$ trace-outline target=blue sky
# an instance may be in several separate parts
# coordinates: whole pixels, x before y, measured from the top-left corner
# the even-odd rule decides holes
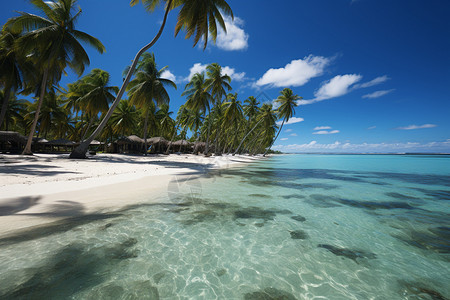
[[[198,47],[192,47],[192,40],[186,40],[183,33],[174,38],[176,11],[171,12],[163,35],[153,48],[159,67],[168,65],[170,73],[165,74],[176,81],[179,90],[170,90],[171,110],[176,112],[185,99],[180,95],[191,73],[202,69],[206,64],[218,62],[233,79],[232,87],[242,101],[253,94],[262,102],[274,100],[284,87],[288,87],[304,99],[296,111],[295,119],[285,126],[274,148],[289,152],[450,152],[450,3],[446,0],[286,0],[276,3],[264,0],[256,1],[228,0],[236,17],[234,21],[228,20],[228,35],[220,34],[216,45],[210,44],[205,51]],[[150,41],[158,29],[163,17],[162,8],[149,15],[141,6],[129,7],[127,0],[78,0],[83,12],[77,28],[98,38],[106,45],[107,53],[100,55],[87,47],[92,62],[86,73],[93,68],[100,68],[110,72],[113,85],[121,85],[123,68],[130,64],[138,49]],[[33,12],[32,6],[25,0],[1,1],[0,22],[3,23],[17,11]],[[62,85],[75,81],[77,77],[70,73],[61,81]]]

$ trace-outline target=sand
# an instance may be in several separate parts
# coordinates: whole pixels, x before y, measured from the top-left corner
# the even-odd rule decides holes
[[[116,154],[100,154],[84,160],[70,160],[66,154],[37,154],[27,157],[16,155],[0,155],[0,237],[10,236],[18,232],[71,218],[101,213],[109,213],[133,204],[156,202],[167,194],[169,183],[180,176],[196,176],[214,168],[226,168],[239,166],[262,158],[260,157],[238,156],[227,156],[209,157],[190,155],[172,155],[168,156],[160,155],[144,156]]]

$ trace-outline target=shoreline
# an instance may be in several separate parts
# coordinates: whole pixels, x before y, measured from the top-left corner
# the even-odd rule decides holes
[[[155,203],[160,198],[166,195],[169,182],[176,176],[185,176],[200,175],[213,169],[237,167],[262,159],[262,157],[252,157],[240,155],[233,156],[229,155],[206,157],[187,154],[164,156],[157,155],[151,156],[140,156],[121,154],[100,154],[85,160],[69,160],[67,154],[36,154],[31,157],[25,157],[18,155],[0,155],[0,238],[10,237],[16,234],[50,224],[90,215],[112,213],[130,205],[146,203]]]

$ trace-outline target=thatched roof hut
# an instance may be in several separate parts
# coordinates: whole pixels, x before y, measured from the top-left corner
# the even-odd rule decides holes
[[[174,142],[173,141],[172,146],[191,146],[194,144],[186,140],[179,140]]]
[[[117,140],[117,143],[122,145],[127,144],[144,144],[144,140],[141,138],[135,135],[133,135],[126,137],[122,137]]]
[[[47,139],[43,138],[34,137],[32,140],[33,143],[44,144],[46,144],[50,142]]]
[[[169,143],[165,138],[161,137],[153,137],[148,139],[147,138],[147,143],[150,145],[160,144],[167,145]]]
[[[205,151],[206,147],[206,143],[205,142],[201,142],[197,141],[199,142],[195,142],[193,147],[194,149],[193,153],[196,153]]]
[[[23,136],[16,132],[12,131],[0,131],[0,142],[15,142],[15,143],[23,145],[26,144],[26,137]]]
[[[67,139],[57,139],[48,142],[48,145],[57,146],[74,146],[78,143],[76,143]]]

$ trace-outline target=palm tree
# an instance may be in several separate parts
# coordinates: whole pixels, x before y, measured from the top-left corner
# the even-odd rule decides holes
[[[166,86],[170,86],[176,89],[176,84],[170,80],[161,77],[164,71],[168,68],[167,66],[159,70],[157,68],[154,54],[144,53],[138,65],[135,79],[131,81],[128,87],[129,89],[128,93],[132,104],[143,110],[145,115],[144,128],[145,154],[147,156],[147,128],[150,104],[154,101],[156,105],[160,106],[164,104],[169,104],[170,98],[166,90]]]
[[[18,54],[18,50],[15,46],[15,42],[19,38],[19,34],[14,34],[8,27],[4,27],[0,36],[0,85],[4,87],[4,96],[0,112],[0,127],[2,126],[7,110],[10,96],[15,94],[18,89],[22,88],[26,78],[24,77],[29,77],[33,74],[31,63]]]
[[[207,66],[207,74],[208,78],[205,82],[206,87],[215,101],[214,105],[218,106],[222,104],[222,99],[226,94],[226,90],[231,90],[230,84],[231,80],[230,76],[226,75],[222,75],[222,69],[220,65],[216,63],[214,63]],[[207,137],[205,151],[205,156],[209,151],[209,140],[212,122],[209,122],[208,132]]]
[[[23,154],[32,154],[31,149],[31,143],[39,117],[41,107],[48,84],[52,84],[59,81],[64,70],[68,66],[79,75],[83,73],[85,66],[89,64],[89,58],[79,40],[92,46],[102,54],[105,49],[102,43],[97,39],[81,31],[75,30],[75,24],[81,13],[80,7],[75,15],[73,13],[76,9],[76,0],[55,0],[51,1],[33,0],[32,3],[45,17],[23,12],[19,12],[20,16],[9,19],[5,26],[10,28],[14,32],[25,32],[24,35],[17,40],[17,46],[22,52],[24,56],[30,55],[34,60],[35,64],[39,69],[42,77],[39,98],[35,116]]]
[[[248,117],[247,128],[249,128],[252,124],[254,117],[258,114],[259,110],[258,104],[259,105],[260,103],[255,97],[251,96],[243,102],[245,103],[244,107],[244,114]],[[233,156],[237,153],[245,140],[254,129],[258,126],[260,121],[258,122],[257,122],[255,126],[250,130],[247,129],[247,133],[246,134],[241,141],[241,142],[233,154]]]
[[[234,17],[231,9],[225,0],[193,0],[187,1],[183,0],[165,0],[166,4],[164,17],[162,23],[158,32],[151,42],[139,50],[135,57],[116,98],[105,117],[97,128],[86,141],[82,142],[70,155],[71,158],[85,158],[90,142],[101,132],[120,101],[130,81],[141,55],[151,48],[157,41],[160,37],[164,29],[167,19],[168,13],[173,9],[179,7],[178,19],[175,28],[175,36],[183,29],[186,30],[186,39],[194,35],[194,47],[202,37],[204,41],[204,47],[205,49],[208,41],[208,33],[210,33],[213,41],[216,42],[217,32],[217,23],[226,33],[226,27],[221,13]],[[142,0],[145,7],[151,12],[160,4],[164,1],[160,0]],[[133,6],[141,2],[140,0],[131,0],[130,4]]]
[[[224,111],[224,127],[229,127],[228,133],[232,133],[233,139],[237,134],[239,125],[242,120],[243,112],[242,107],[240,103],[237,99],[237,93],[233,94],[228,94],[227,98],[227,102],[223,103]],[[229,143],[228,138],[229,134],[228,134],[225,142],[230,144],[230,148],[234,143]]]
[[[113,133],[119,135],[123,135],[122,136],[131,134],[136,126],[137,121],[138,117],[138,113],[139,113],[129,100],[122,100],[114,113],[110,119],[109,124],[111,125]]]
[[[2,129],[6,131],[10,130],[9,126],[15,126],[19,122],[23,120],[23,116],[25,115],[27,111],[26,109],[28,105],[28,101],[24,100],[18,100],[14,94],[9,98],[9,102],[4,95],[4,91],[0,91],[0,102],[2,106],[7,101],[6,109],[4,109],[5,114],[4,121],[0,126],[0,130]]]
[[[272,146],[278,137],[278,136],[282,130],[284,123],[288,121],[295,113],[295,109],[298,105],[296,101],[302,99],[302,97],[295,95],[291,89],[285,87],[280,93],[281,95],[274,101],[280,105],[277,110],[278,117],[283,119],[281,126],[275,138],[270,145],[266,150],[263,155],[264,157]]]
[[[212,103],[213,99],[210,93],[208,92],[205,80],[205,73],[196,73],[192,78],[188,84],[186,85],[185,90],[182,94],[182,96],[187,96],[187,100],[185,104],[187,108],[195,112],[200,112],[206,119],[206,115],[210,110],[210,104]],[[208,128],[210,128],[210,122],[208,122]]]
[[[174,114],[172,113],[174,112],[169,111],[169,105],[167,104],[162,104],[159,109],[156,113],[156,117],[159,122],[160,128],[160,136],[164,137],[168,140],[172,135],[175,129],[175,120],[170,116]]]
[[[83,141],[93,122],[100,112],[104,113],[109,109],[109,105],[115,98],[114,94],[118,93],[118,87],[114,86],[109,86],[110,78],[109,73],[100,69],[93,69],[89,74],[82,78],[78,85],[79,98],[76,100],[78,107],[82,107],[89,120],[89,123],[80,141]]]

